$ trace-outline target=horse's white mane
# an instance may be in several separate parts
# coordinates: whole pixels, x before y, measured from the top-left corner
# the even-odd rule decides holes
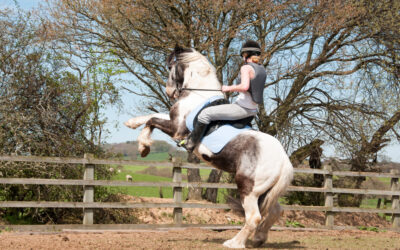
[[[192,62],[199,61],[201,62],[202,66],[202,67],[207,66],[209,70],[210,70],[214,73],[216,72],[215,68],[209,61],[206,57],[194,49],[193,48],[191,53],[185,53],[181,55],[180,61],[183,63],[188,64]]]
[[[189,50],[179,55],[179,62],[186,65],[183,87],[188,88],[197,88],[220,89],[221,85],[217,78],[215,67],[212,65],[206,57],[194,49]],[[215,95],[215,93],[209,93],[201,92],[202,97],[207,96],[210,94]]]

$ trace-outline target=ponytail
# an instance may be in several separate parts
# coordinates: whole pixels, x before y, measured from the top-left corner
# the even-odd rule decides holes
[[[254,55],[250,57],[251,62],[258,64],[261,64],[260,60],[260,56],[256,55]]]

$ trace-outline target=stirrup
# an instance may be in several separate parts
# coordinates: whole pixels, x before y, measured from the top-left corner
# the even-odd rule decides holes
[[[197,145],[193,145],[195,146],[188,147],[188,139],[184,139],[182,140],[177,142],[177,146],[180,147],[184,148],[185,149],[190,153],[192,153],[194,149]]]
[[[187,141],[186,139],[182,139],[184,140],[176,141],[178,147],[182,147],[186,149],[186,145]]]

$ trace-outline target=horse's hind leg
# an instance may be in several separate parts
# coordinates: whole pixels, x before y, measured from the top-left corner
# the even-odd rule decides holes
[[[261,223],[260,223],[256,229],[256,231],[254,237],[254,241],[253,245],[254,247],[258,247],[262,245],[266,241],[268,237],[268,233],[273,224],[278,220],[281,215],[283,211],[279,203],[276,203],[275,205],[271,207],[270,211],[265,211],[264,214],[265,218],[263,218]]]
[[[252,232],[256,229],[260,222],[261,217],[258,206],[258,197],[253,193],[246,195],[242,200],[242,205],[245,211],[245,224],[238,234],[233,238],[229,240],[225,241],[223,245],[230,248],[245,248],[245,244],[247,239]]]

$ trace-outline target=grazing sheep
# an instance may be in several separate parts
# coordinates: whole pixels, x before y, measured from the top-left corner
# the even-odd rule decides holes
[[[114,172],[114,168],[109,168],[109,172]]]
[[[132,181],[132,176],[130,175],[126,175],[126,181]]]

